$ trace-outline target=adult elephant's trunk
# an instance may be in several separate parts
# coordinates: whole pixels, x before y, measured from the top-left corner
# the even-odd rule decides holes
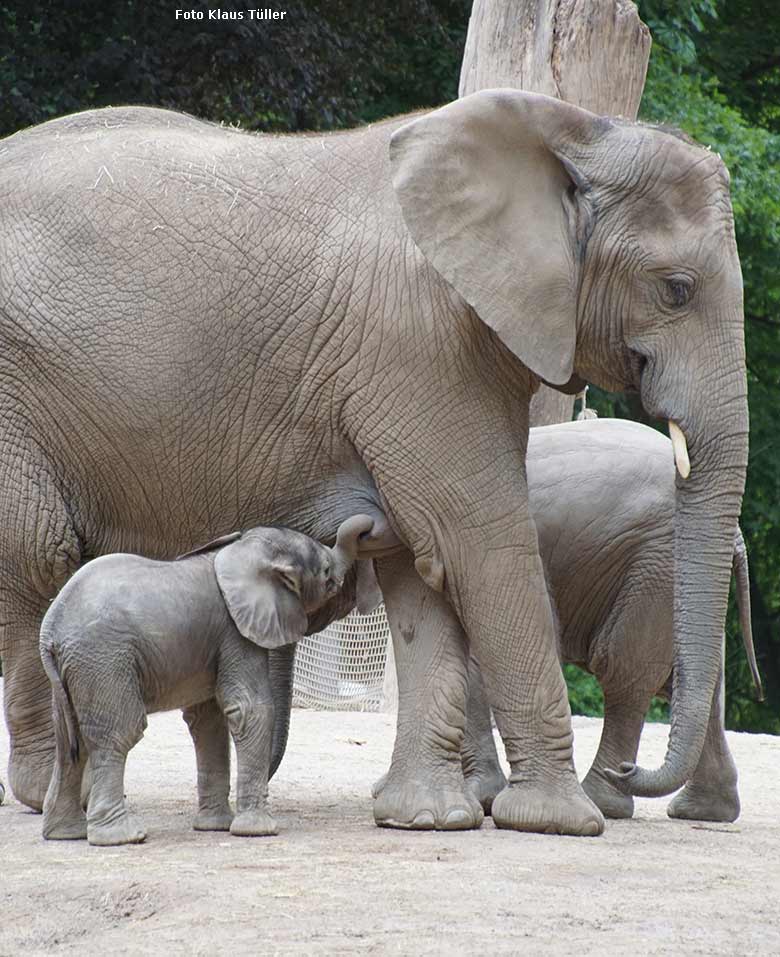
[[[274,723],[272,739],[269,779],[274,776],[285,754],[289,732],[293,691],[294,663],[296,644],[289,644],[269,651],[269,677],[274,707]]]
[[[681,478],[685,471],[684,441],[674,449],[678,470],[675,515],[674,624],[674,672],[669,743],[663,766],[651,771],[623,763],[620,773],[610,772],[608,776],[623,790],[637,796],[655,797],[669,794],[687,783],[698,763],[706,733],[714,691],[722,668],[722,644],[737,526],[747,461],[748,419],[743,366],[731,376],[732,393],[726,392],[726,379],[719,380],[719,390],[705,391],[704,400],[709,402],[710,412],[691,414],[680,424],[688,445],[690,472],[688,479]]]

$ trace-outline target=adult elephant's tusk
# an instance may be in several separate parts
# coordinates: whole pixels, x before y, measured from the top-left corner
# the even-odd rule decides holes
[[[669,429],[669,433],[672,443],[675,461],[678,472],[683,479],[688,479],[690,472],[690,463],[685,435],[677,424],[670,419],[668,422]]]

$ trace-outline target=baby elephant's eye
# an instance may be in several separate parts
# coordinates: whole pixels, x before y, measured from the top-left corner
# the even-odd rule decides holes
[[[675,277],[664,280],[664,298],[670,306],[677,308],[685,306],[690,300],[693,294],[693,284],[691,280],[686,277]]]

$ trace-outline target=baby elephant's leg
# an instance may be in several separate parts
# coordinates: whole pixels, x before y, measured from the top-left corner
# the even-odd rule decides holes
[[[79,740],[76,752],[72,754],[72,743],[69,738],[66,721],[61,706],[55,695],[53,705],[56,751],[53,771],[43,806],[43,837],[52,840],[64,840],[85,839],[87,835],[87,823],[81,799],[82,776],[86,762],[84,742]]]
[[[268,676],[267,652],[242,638],[242,647],[240,653],[223,656],[220,661],[217,683],[217,699],[222,707],[236,747],[237,764],[236,814],[230,827],[231,834],[239,836],[262,836],[278,834],[278,826],[267,808],[268,785],[274,717],[274,712]]]
[[[215,831],[226,831],[230,829],[233,817],[228,798],[230,785],[230,756],[228,727],[224,716],[215,699],[183,709],[183,714],[195,747],[197,764],[199,809],[193,823],[194,830]]]
[[[92,773],[92,781],[87,810],[87,837],[90,844],[104,846],[139,843],[145,840],[146,834],[139,820],[127,808],[124,797],[124,773],[128,751],[142,738],[146,723],[146,712],[140,692],[132,676],[132,665],[118,660],[115,664],[109,702],[106,695],[95,695],[91,699],[89,707],[79,714],[82,735],[87,745]],[[120,676],[126,676],[120,688]]]

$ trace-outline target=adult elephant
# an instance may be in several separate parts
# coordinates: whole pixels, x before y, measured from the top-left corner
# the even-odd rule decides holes
[[[676,688],[670,751],[661,771],[633,777],[647,794],[684,782],[699,757],[718,666],[733,541],[746,468],[747,422],[741,282],[725,168],[717,157],[659,129],[609,120],[544,96],[500,89],[475,94],[428,114],[323,137],[251,136],[164,111],[131,107],[76,114],[15,135],[4,142],[0,274],[2,337],[2,639],[12,789],[27,804],[40,805],[51,763],[48,694],[36,652],[36,628],[47,601],[69,574],[88,557],[121,548],[165,556],[237,527],[278,522],[327,540],[348,514],[383,509],[406,548],[377,565],[399,654],[401,714],[393,767],[374,811],[380,824],[467,827],[480,823],[481,810],[465,792],[459,757],[466,695],[467,635],[480,664],[512,769],[510,785],[494,802],[493,818],[501,827],[580,834],[600,833],[604,821],[573,775],[570,717],[523,473],[530,398],[540,379],[565,388],[580,376],[612,389],[637,388],[649,413],[674,420],[680,430],[679,463],[690,477],[679,481],[676,508]]]

